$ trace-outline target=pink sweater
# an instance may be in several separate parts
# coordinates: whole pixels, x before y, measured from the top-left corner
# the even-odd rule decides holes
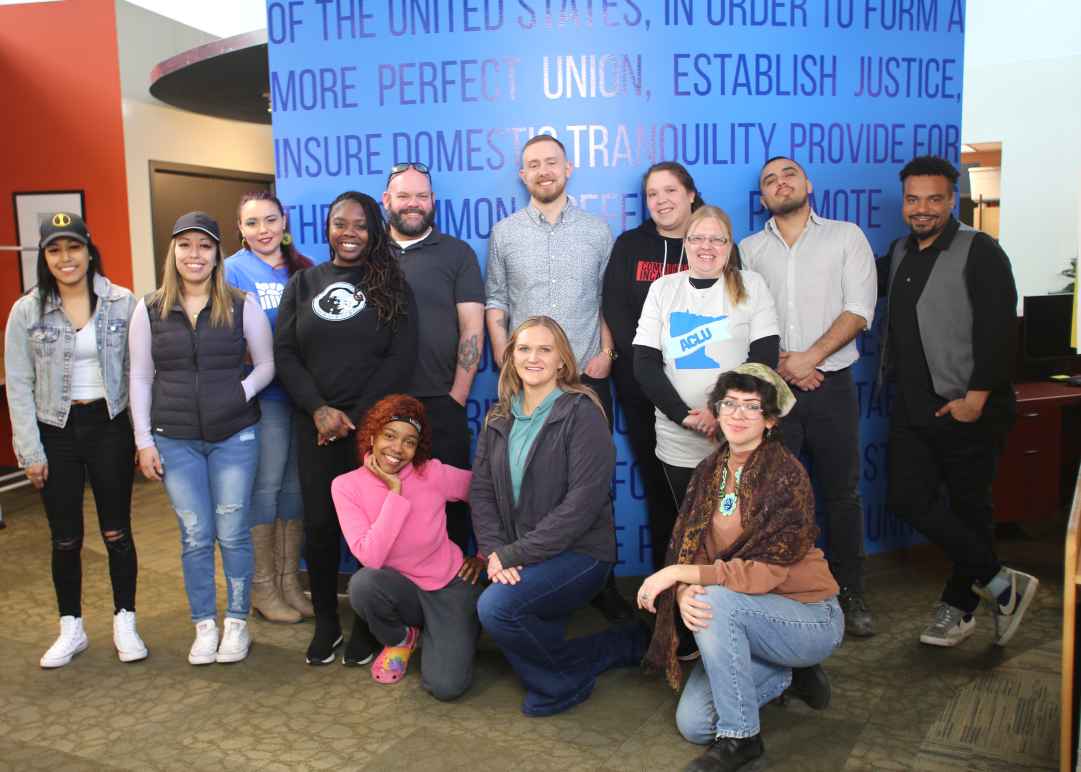
[[[460,549],[447,535],[445,505],[447,501],[467,501],[472,473],[431,459],[419,473],[410,463],[400,473],[401,495],[391,492],[384,483],[363,467],[337,477],[332,484],[332,495],[345,539],[351,551],[364,566],[375,568],[393,568],[425,591],[444,588],[461,568],[464,558]]]

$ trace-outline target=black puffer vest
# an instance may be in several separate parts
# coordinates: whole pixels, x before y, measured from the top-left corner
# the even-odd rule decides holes
[[[259,421],[260,413],[257,400],[246,400],[241,382],[245,374],[246,342],[243,331],[244,298],[233,300],[233,323],[231,327],[215,327],[210,324],[211,308],[209,304],[200,312],[194,330],[181,308],[175,308],[163,318],[148,294],[145,300],[151,327],[151,349],[155,371],[152,396],[151,420],[153,433],[176,439],[199,440],[218,442]]]

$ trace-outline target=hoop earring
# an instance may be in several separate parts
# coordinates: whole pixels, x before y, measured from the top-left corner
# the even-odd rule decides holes
[[[289,246],[294,242],[291,235],[288,231],[283,234],[281,243],[285,246]]]

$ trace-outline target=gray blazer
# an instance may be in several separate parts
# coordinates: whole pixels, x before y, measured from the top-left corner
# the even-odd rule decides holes
[[[592,401],[581,394],[565,393],[556,400],[527,457],[517,507],[514,502],[509,463],[508,444],[513,417],[490,419],[480,436],[474,461],[470,498],[473,524],[481,554],[488,555],[495,551],[504,567],[523,566],[541,562],[568,550],[608,562],[617,560],[610,485],[615,464],[615,448],[605,417]]]

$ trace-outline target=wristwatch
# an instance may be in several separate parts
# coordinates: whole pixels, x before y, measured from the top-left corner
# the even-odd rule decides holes
[[[618,357],[618,353],[614,349],[608,348],[602,348],[600,353],[604,354],[609,357],[610,361],[615,361]]]

